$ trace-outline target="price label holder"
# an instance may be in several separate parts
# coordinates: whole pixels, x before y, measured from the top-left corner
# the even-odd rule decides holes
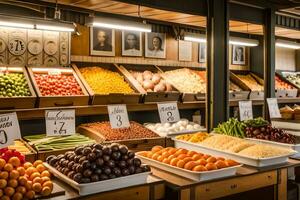
[[[45,112],[46,128],[46,132],[47,136],[60,136],[71,135],[75,134],[75,110],[73,109],[69,109],[67,110],[46,110]]]
[[[281,118],[281,114],[278,106],[277,98],[268,98],[267,100],[269,111],[270,117],[271,119],[276,118]]]
[[[177,102],[172,102],[168,103],[159,103],[157,104],[158,108],[159,115],[161,123],[165,123],[170,122],[168,123],[176,122],[180,120],[180,116],[177,104]]]
[[[109,117],[111,128],[116,129],[122,128],[126,128],[130,127],[130,126],[127,109],[126,105],[122,104],[118,105],[109,105],[107,106],[108,110]]]
[[[48,75],[61,75],[61,71],[58,69],[49,69],[48,71]]]
[[[11,113],[3,114],[0,115],[0,148],[3,148],[13,144],[15,139],[20,139],[21,137],[20,129],[18,120],[17,116],[15,112]]]
[[[242,121],[246,120],[253,119],[253,118],[252,101],[239,101],[239,110],[240,120]]]

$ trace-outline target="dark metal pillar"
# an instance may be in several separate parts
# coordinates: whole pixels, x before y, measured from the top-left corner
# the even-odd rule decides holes
[[[270,8],[265,10],[265,16],[264,37],[264,62],[265,60],[264,68],[264,82],[265,102],[264,111],[265,117],[269,117],[266,99],[269,98],[275,97],[275,31],[276,17],[274,8]]]
[[[228,0],[208,0],[207,34],[207,81],[207,125],[208,131],[217,126],[218,122],[222,122],[227,120],[229,116],[229,77],[228,54],[229,25],[228,18],[229,20],[228,9]]]

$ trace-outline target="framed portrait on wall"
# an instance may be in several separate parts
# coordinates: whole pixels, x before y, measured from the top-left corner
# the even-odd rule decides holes
[[[122,31],[122,56],[142,56],[142,32],[132,31]]]
[[[113,29],[109,29],[100,27],[90,27],[90,51],[91,55],[110,56],[115,56],[115,32]]]
[[[166,58],[166,35],[165,33],[161,33],[149,32],[151,33],[146,33],[145,38],[145,57],[156,58]]]
[[[206,61],[206,43],[199,43],[199,63],[205,63]]]
[[[233,45],[232,46],[232,64],[235,65],[246,65],[246,50],[245,46]]]

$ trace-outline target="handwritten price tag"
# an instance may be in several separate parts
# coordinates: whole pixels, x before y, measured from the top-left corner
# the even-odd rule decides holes
[[[275,98],[268,98],[267,100],[269,111],[270,116],[271,120],[273,118],[281,118],[281,114],[279,109],[277,99]]]
[[[127,109],[126,105],[108,105],[108,111],[111,128],[115,129],[122,128],[126,128],[130,127],[129,119],[128,116]]]
[[[177,102],[173,102],[169,103],[159,103],[157,104],[159,113],[159,115],[161,123],[174,122],[176,122],[180,120],[180,116],[177,104]]]
[[[46,132],[47,136],[54,136],[71,135],[75,134],[75,112],[74,108],[69,110],[46,110],[45,112],[46,126]]]
[[[21,137],[20,129],[17,116],[15,112],[13,113],[1,114],[0,117],[0,148],[3,148],[13,144],[15,139],[20,139]]]
[[[252,101],[239,101],[239,108],[240,120],[242,121],[246,120],[253,119]]]

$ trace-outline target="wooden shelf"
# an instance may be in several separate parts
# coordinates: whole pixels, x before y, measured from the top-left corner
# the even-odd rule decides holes
[[[252,105],[259,106],[260,106],[264,105],[264,101],[262,100],[250,100],[252,101]],[[238,106],[238,104],[239,100],[230,100],[229,103],[230,107],[234,107]]]
[[[76,116],[83,116],[96,115],[107,114],[107,106],[105,105],[89,105],[87,106],[79,106],[57,107],[38,108],[28,109],[16,109],[4,110],[0,110],[0,113],[16,112],[19,120],[41,119],[44,118],[45,114],[45,110],[66,109],[75,109]],[[127,105],[127,108],[128,112],[132,112],[149,111],[157,110],[157,104],[155,103],[149,103],[145,104],[131,104]],[[181,109],[196,109],[205,108],[205,101],[198,101],[200,102],[182,103],[178,103],[178,108]]]
[[[287,103],[285,104],[294,103],[300,103],[300,97],[296,98],[278,98],[278,103],[282,104]]]

